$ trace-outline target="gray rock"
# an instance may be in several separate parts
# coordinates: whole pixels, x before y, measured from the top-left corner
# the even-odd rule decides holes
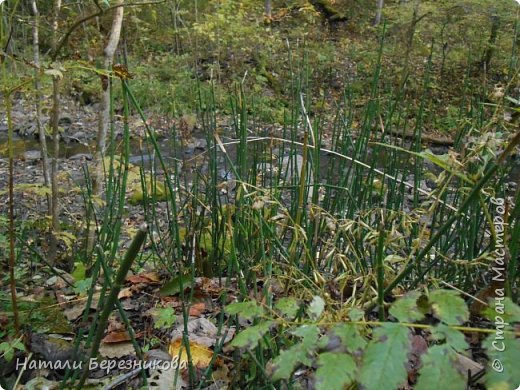
[[[64,128],[69,128],[72,124],[72,117],[66,114],[64,114],[59,118],[58,123],[58,125]]]
[[[154,156],[152,155],[147,154],[143,155],[129,156],[129,163],[134,164],[148,163],[154,160]]]
[[[31,151],[27,151],[23,153],[23,159],[27,161],[33,161],[41,159],[41,152],[37,150],[33,150]]]
[[[79,153],[75,154],[70,157],[69,156],[69,160],[92,160],[92,154],[86,153]]]
[[[429,148],[432,153],[433,154],[440,155],[447,154],[449,150],[449,147],[440,145],[431,145]]]
[[[83,142],[87,139],[87,135],[85,132],[81,131],[77,131],[69,137],[71,141],[78,142]]]
[[[206,150],[207,148],[207,140],[205,139],[196,139],[195,144],[195,149],[198,150]]]
[[[33,124],[27,124],[19,127],[16,131],[21,137],[28,137],[33,136],[37,134],[37,126]]]
[[[185,143],[183,153],[188,156],[190,156],[194,154],[195,148],[196,147],[195,143],[190,142],[186,144]]]

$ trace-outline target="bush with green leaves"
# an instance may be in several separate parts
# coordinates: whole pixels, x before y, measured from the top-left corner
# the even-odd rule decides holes
[[[254,325],[244,328],[231,343],[231,348],[250,351],[242,356],[242,360],[250,356],[255,365],[261,364],[261,359],[268,360],[266,367],[256,367],[266,375],[264,380],[278,386],[283,382],[288,386],[296,385],[302,376],[294,373],[301,367],[313,373],[312,380],[316,389],[343,389],[358,383],[368,390],[395,389],[411,381],[416,389],[466,389],[469,381],[483,383],[488,389],[515,389],[520,383],[520,372],[516,366],[520,358],[520,340],[516,338],[512,324],[520,321],[520,308],[508,298],[504,299],[504,313],[502,317],[507,323],[501,328],[479,329],[463,327],[471,315],[465,302],[454,290],[432,290],[427,294],[413,291],[395,301],[388,310],[392,321],[382,322],[364,320],[365,313],[357,308],[349,310],[349,321],[338,323],[328,321],[325,301],[317,295],[307,304],[291,297],[281,298],[271,310],[260,306],[254,301],[232,303],[226,307],[227,314],[240,316],[242,325],[244,320],[254,321]],[[472,357],[467,337],[471,332],[483,336],[482,348],[488,357],[488,366],[481,372],[472,372],[472,378],[468,378],[467,363]],[[492,304],[483,314],[496,325],[496,313]],[[501,352],[497,347],[497,341],[506,345]],[[500,362],[501,368],[497,367],[496,361]]]

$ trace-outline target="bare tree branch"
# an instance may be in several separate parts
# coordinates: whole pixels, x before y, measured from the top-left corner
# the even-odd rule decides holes
[[[71,34],[81,25],[85,22],[96,17],[100,16],[104,13],[120,7],[130,7],[151,5],[160,4],[166,2],[166,0],[159,0],[161,1],[147,2],[141,2],[125,4],[117,4],[113,6],[106,8],[105,10],[101,9],[99,11],[82,18],[76,21],[65,34],[62,38],[57,45],[55,50],[51,53],[51,60],[55,61],[59,53],[68,40]]]

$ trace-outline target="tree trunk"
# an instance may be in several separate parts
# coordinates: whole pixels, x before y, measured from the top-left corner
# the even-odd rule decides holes
[[[181,38],[179,28],[179,15],[180,1],[175,0],[170,8],[170,12],[173,26],[174,30],[174,35],[175,45],[174,49],[176,54],[180,55],[182,51]]]
[[[99,120],[99,124],[97,137],[96,154],[96,175],[94,189],[94,193],[98,195],[102,193],[103,173],[103,161],[106,151],[106,140],[110,123],[110,79],[105,75],[102,79],[102,89],[101,108]],[[124,7],[121,6],[116,8],[109,38],[106,46],[104,50],[104,68],[107,72],[111,71],[115,51],[117,47],[120,37],[124,11]],[[123,0],[118,0],[118,4],[122,4]]]
[[[376,14],[373,22],[373,26],[376,26],[380,24],[382,16],[382,11],[384,4],[384,0],[377,0],[376,9]]]
[[[106,152],[106,141],[110,124],[110,104],[111,97],[110,84],[110,80],[108,76],[101,77],[102,84],[101,111],[100,110],[95,159],[95,173],[93,183],[93,193],[98,196],[102,195],[104,180],[104,159]],[[104,70],[109,73],[112,69],[114,55],[120,38],[124,13],[124,7],[120,6],[116,8],[108,41],[104,51]],[[86,246],[89,253],[92,250],[95,238],[93,229],[89,229]],[[123,0],[118,0],[117,5],[123,4]]]
[[[401,87],[403,87],[407,79],[409,71],[410,57],[412,53],[414,37],[416,31],[416,27],[420,20],[427,16],[430,13],[426,13],[419,17],[419,12],[420,0],[415,0],[414,3],[413,14],[411,23],[407,32],[406,43],[404,58],[404,63],[401,78]]]
[[[15,273],[16,251],[15,242],[16,244],[16,238],[15,234],[16,230],[15,224],[14,199],[14,156],[13,133],[14,132],[11,114],[12,109],[10,92],[7,92],[7,88],[3,91],[4,95],[8,130],[9,169],[8,180],[8,196],[9,218],[9,257],[8,262],[9,276],[9,280],[11,295],[11,299],[14,323],[14,327],[16,334],[19,334],[19,322],[17,301],[16,280]]]
[[[487,46],[482,59],[482,65],[485,72],[489,72],[491,62],[494,52],[497,36],[498,38],[498,33],[500,25],[500,20],[499,16],[495,12],[491,17],[491,23],[492,21],[490,35],[488,41]]]
[[[272,20],[272,4],[271,0],[265,0],[265,17],[268,22],[271,22]]]
[[[59,98],[60,79],[56,74],[53,79],[52,107],[51,122],[53,145],[53,154],[51,162],[51,189],[52,199],[51,203],[52,207],[52,233],[50,243],[49,259],[54,262],[57,256],[57,234],[60,230],[59,211],[59,205],[58,201],[59,195],[59,191],[57,179],[58,169],[59,147],[59,138],[60,140],[59,130],[60,96]],[[55,53],[58,42],[58,31],[59,15],[62,3],[61,0],[55,0],[54,4],[52,28],[52,52]]]
[[[42,125],[41,120],[41,94],[40,71],[39,44],[39,33],[40,15],[37,7],[36,0],[31,0],[32,13],[34,17],[33,32],[33,49],[34,63],[37,68],[35,71],[35,86],[36,96],[35,100],[36,118],[35,118],[37,126],[42,157],[42,169],[44,180],[44,185],[48,188],[50,188],[51,182],[51,178],[49,170],[49,161],[45,130]],[[47,195],[48,211],[48,215],[52,217],[52,198],[50,194]]]

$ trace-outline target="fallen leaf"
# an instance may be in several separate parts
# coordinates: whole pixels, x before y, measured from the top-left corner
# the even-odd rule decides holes
[[[87,299],[85,298],[81,298],[71,302],[72,306],[65,308],[63,312],[65,316],[69,321],[73,321],[80,317],[83,313],[86,307]],[[91,304],[90,305],[90,309],[96,310],[100,297],[100,293],[95,293],[92,298]],[[61,298],[57,298],[58,300]]]
[[[61,289],[74,284],[74,278],[68,273],[60,269],[55,268],[55,270],[59,275],[55,275],[51,277],[45,281],[45,286],[50,287],[54,287],[57,289]]]
[[[114,343],[119,343],[125,341],[129,341],[130,337],[127,331],[114,331],[116,332],[111,332],[104,337],[102,341],[107,344]]]
[[[118,299],[122,299],[129,298],[133,296],[133,293],[131,287],[126,287],[121,290],[118,295]]]
[[[459,353],[456,353],[457,360],[456,360],[455,364],[459,369],[460,371],[464,373],[471,372],[471,376],[473,377],[477,374],[481,372],[484,368],[482,365],[467,357]]]
[[[161,300],[162,306],[176,308],[182,307],[183,303],[182,299],[178,298],[180,297],[172,296],[164,296],[166,297],[161,297]]]
[[[146,278],[140,275],[130,275],[126,277],[126,281],[132,284],[147,283],[149,283],[149,280]]]
[[[235,333],[235,328],[222,328],[220,338],[218,335],[218,328],[210,321],[206,318],[201,317],[194,319],[188,321],[187,326],[188,336],[190,341],[210,347],[215,345],[224,334],[226,337],[224,343],[230,341],[233,337]],[[184,330],[184,324],[180,324],[172,331],[171,336],[172,340],[182,338]]]
[[[124,356],[133,355],[135,354],[134,348],[131,342],[127,341],[128,342],[112,343],[101,343],[99,350],[100,355],[104,357],[111,358],[120,358]]]
[[[205,304],[204,302],[200,302],[192,305],[189,310],[189,315],[195,317],[200,317],[205,310]]]
[[[164,286],[158,291],[162,296],[173,295],[179,294],[181,290],[185,290],[189,288],[192,288],[195,282],[193,276],[188,274],[186,275],[178,276],[164,284]]]
[[[225,281],[222,281],[222,287],[219,283],[219,281],[217,278],[213,279],[204,277],[199,278],[201,279],[197,278],[196,281],[197,285],[200,286],[201,291],[211,295],[216,295],[220,294],[223,288],[224,284]]]
[[[212,350],[205,346],[192,341],[190,341],[189,344],[190,354],[192,361],[193,365],[197,368],[202,369],[206,368],[210,363],[212,359],[213,354]],[[179,364],[182,364],[184,362],[188,362],[188,356],[186,352],[186,348],[183,343],[181,338],[174,340],[170,343],[168,351],[170,355],[174,358],[178,357]]]
[[[140,274],[141,276],[149,280],[150,283],[160,283],[161,279],[158,273],[153,271],[151,272],[144,272]]]
[[[112,314],[109,318],[109,323],[107,329],[107,333],[126,331],[126,327],[125,324],[117,320],[117,318],[113,315]]]
[[[148,381],[148,389],[155,390],[155,389],[160,390],[166,389],[175,390],[180,390],[185,389],[189,387],[189,381],[185,381],[182,377],[182,375],[176,375],[177,370],[174,365],[170,365],[167,370],[158,370],[160,369],[151,370],[150,375]]]

